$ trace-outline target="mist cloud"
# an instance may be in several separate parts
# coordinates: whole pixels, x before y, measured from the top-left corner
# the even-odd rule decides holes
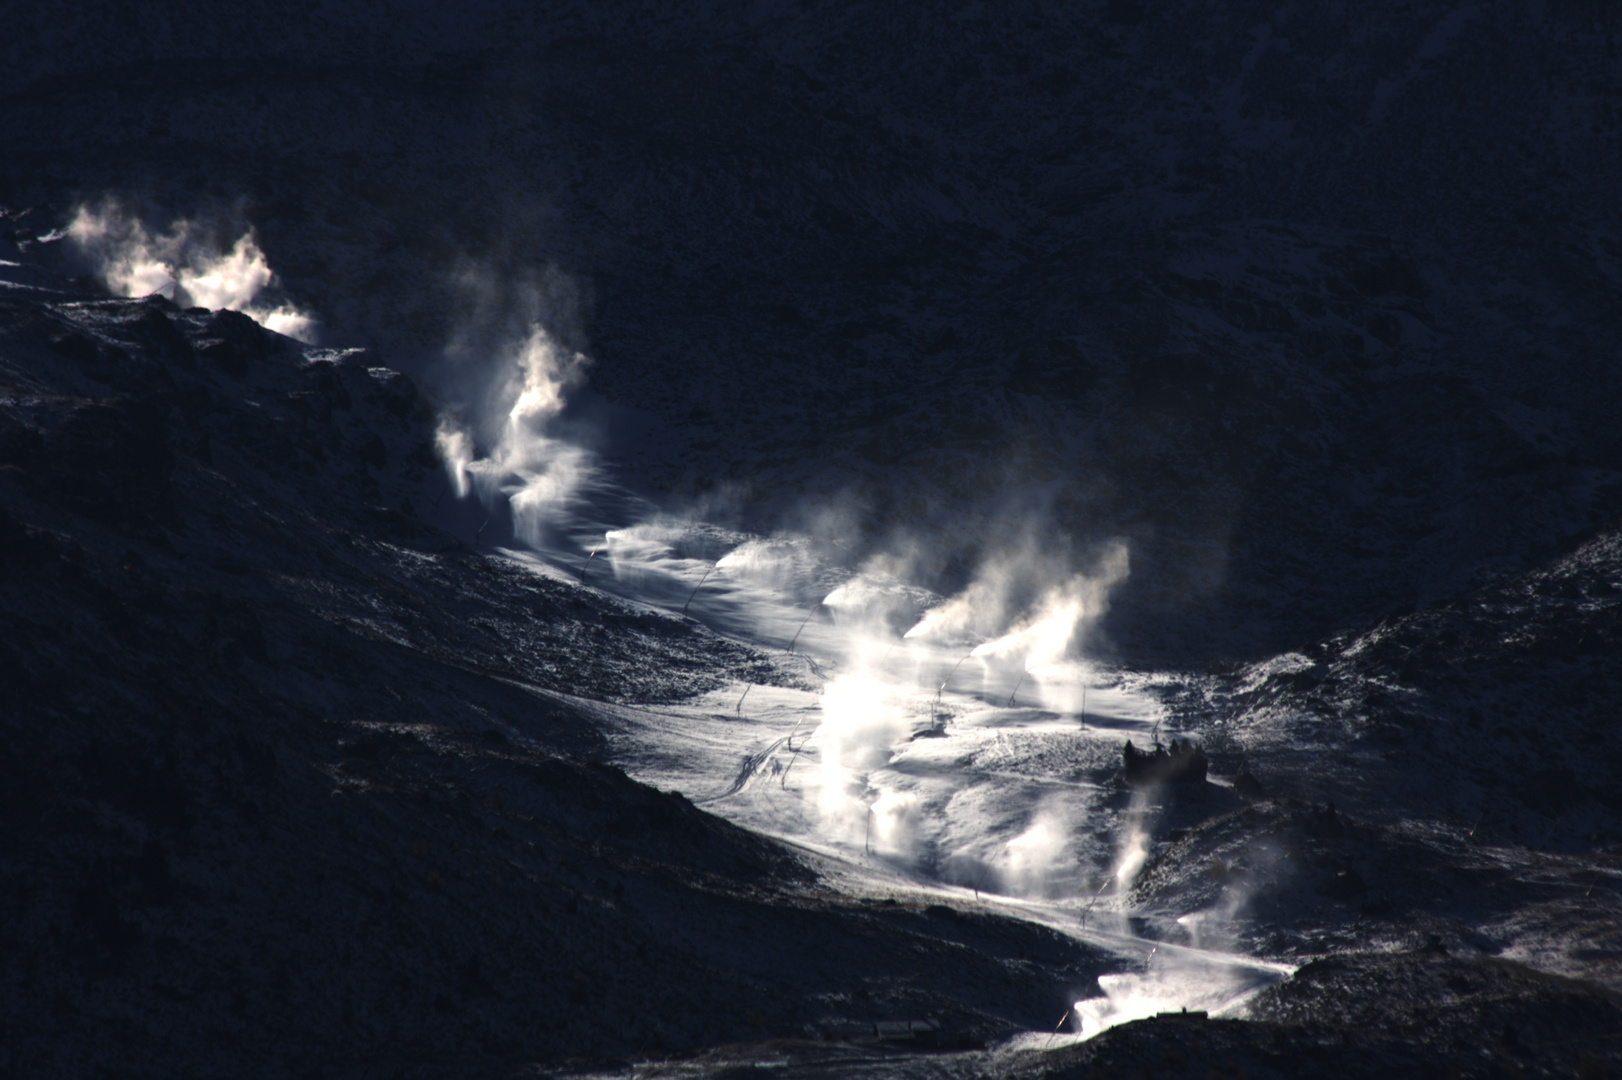
[[[555,436],[552,429],[566,403],[567,391],[581,381],[588,361],[584,355],[560,348],[543,327],[535,325],[523,341],[500,358],[492,404],[499,423],[493,447],[485,457],[475,457],[477,444],[466,420],[454,414],[442,416],[435,441],[459,497],[474,491],[488,506],[505,496],[513,514],[515,534],[531,546],[540,547],[550,510],[569,499],[595,468],[593,456],[584,448]],[[488,425],[492,418],[488,413],[472,422]]]
[[[849,840],[865,833],[870,807],[866,799],[870,774],[890,762],[892,748],[912,734],[905,689],[866,673],[847,673],[827,683],[821,700],[822,722],[817,730],[822,749],[818,807],[825,825],[834,836]],[[896,853],[916,835],[915,804],[887,800],[880,831],[888,849]]]
[[[1060,894],[1070,886],[1076,874],[1076,860],[1070,842],[1076,824],[1061,806],[1048,804],[1038,808],[1025,830],[1007,843],[1004,863],[999,876],[1002,891],[1012,895],[1045,898]]]
[[[453,402],[441,415],[435,442],[458,498],[474,492],[488,507],[505,498],[512,512],[515,536],[532,547],[540,547],[553,510],[568,501],[596,471],[595,454],[559,431],[570,393],[582,385],[591,359],[559,338],[573,329],[580,297],[572,281],[554,269],[508,278],[471,264],[461,269],[456,279],[470,314],[444,351],[449,367],[444,386]]]
[[[1130,562],[1125,542],[1115,540],[1105,549],[1091,573],[1078,573],[1068,568],[1065,558],[1045,554],[1034,540],[1023,546],[985,558],[967,588],[929,611],[907,633],[906,638],[945,643],[975,644],[975,655],[986,657],[1020,656],[1043,662],[1056,661],[1070,650],[1081,627],[1105,614],[1111,590],[1128,576]]]
[[[93,272],[114,295],[133,297],[160,294],[181,306],[240,311],[271,330],[306,343],[315,343],[319,326],[315,317],[287,303],[267,304],[262,297],[278,283],[251,229],[237,238],[224,252],[212,242],[211,231],[182,218],[164,232],[152,233],[138,217],[129,216],[112,202],[97,208],[82,206],[63,234],[92,265]]]

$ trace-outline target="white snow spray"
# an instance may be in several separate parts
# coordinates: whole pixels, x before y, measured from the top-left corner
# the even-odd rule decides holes
[[[1231,948],[1234,942],[1234,921],[1249,895],[1232,890],[1213,908],[1187,915],[1177,921],[1189,933],[1189,947],[1159,943],[1151,945],[1140,970],[1101,975],[1098,980],[1102,995],[1073,1003],[1079,1038],[1088,1039],[1115,1025],[1168,1012],[1195,1011],[1218,1017],[1239,1015],[1253,993],[1289,975],[1290,966],[1250,960],[1211,950]],[[1114,884],[1118,900],[1123,902],[1148,856],[1147,801],[1141,792],[1134,794],[1117,860],[1105,887]],[[1118,923],[1117,932],[1127,934],[1123,908],[1112,913]]]
[[[152,233],[139,218],[126,214],[116,203],[107,202],[98,208],[80,206],[72,223],[62,233],[91,264],[95,275],[115,295],[133,297],[160,294],[181,306],[240,311],[271,330],[306,343],[315,343],[319,326],[315,317],[287,303],[268,304],[263,297],[278,284],[252,229],[245,231],[224,251],[212,241],[213,231],[181,218],[164,231]]]
[[[917,805],[882,789],[874,802],[869,803],[870,775],[889,762],[892,748],[909,737],[912,729],[904,690],[869,672],[857,671],[841,674],[826,685],[820,704],[823,719],[815,734],[821,748],[821,770],[816,802],[829,838],[850,842],[877,833],[882,852],[910,858],[917,838]],[[868,820],[870,812],[881,817],[876,830]]]
[[[1102,995],[1073,1003],[1082,1039],[1090,1038],[1117,1024],[1180,1010],[1205,1013],[1213,1017],[1237,1016],[1255,992],[1279,981],[1290,972],[1286,966],[1253,961],[1246,962],[1164,945],[1154,947],[1144,962],[1143,971],[1101,975],[1097,977]]]
[[[1018,674],[1007,704],[1011,707],[1020,688],[1028,682],[1033,684],[1044,708],[1073,713],[1082,673],[1074,660],[1084,630],[1106,612],[1110,593],[1130,572],[1126,544],[1117,542],[1108,547],[1091,574],[1072,574],[1044,590],[1030,612],[1008,631],[975,647],[970,654],[993,665],[1018,667]]]
[[[441,413],[435,443],[458,499],[475,493],[489,509],[505,499],[511,511],[515,536],[533,548],[541,547],[550,518],[596,473],[595,456],[577,440],[561,436],[558,429],[570,392],[583,383],[589,357],[562,344],[548,328],[548,320],[568,321],[577,302],[570,283],[555,273],[498,286],[484,270],[465,268],[458,282],[471,297],[472,317],[444,352],[452,372],[450,392],[461,400]]]
[[[1069,840],[1074,823],[1061,806],[1050,803],[1040,806],[1033,815],[1026,830],[1006,845],[1006,855],[998,874],[1001,891],[1006,894],[1030,898],[1055,899],[1076,873],[1076,859]]]
[[[1249,890],[1241,884],[1225,889],[1217,904],[1176,920],[1188,935],[1190,948],[1162,943],[1152,945],[1140,970],[1099,976],[1100,996],[1075,1002],[1076,1034],[1086,1040],[1115,1025],[1165,1012],[1197,1011],[1220,1017],[1238,1015],[1255,992],[1289,975],[1289,966],[1242,959],[1213,950],[1232,949],[1236,938],[1235,923],[1249,896]],[[1148,857],[1150,805],[1144,791],[1135,791],[1125,821],[1118,854],[1106,888],[1113,884],[1120,909],[1113,911],[1119,933],[1128,933],[1124,915],[1126,899]]]
[[[1028,681],[1035,685],[1045,707],[1075,712],[1072,701],[1080,684],[1074,662],[1087,629],[1107,612],[1110,592],[1129,575],[1130,561],[1126,544],[1116,540],[1104,547],[1090,573],[1077,573],[1027,548],[986,561],[963,592],[929,610],[905,635],[905,641],[972,644],[970,656],[983,662],[985,676],[1004,675],[1015,692]]]
[[[1118,894],[1123,897],[1127,894],[1149,855],[1149,836],[1147,821],[1149,814],[1146,797],[1140,790],[1133,795],[1125,820],[1125,827],[1116,863],[1112,871],[1112,877]]]
[[[940,823],[931,817],[941,809],[912,780],[889,766],[916,738],[944,736],[950,710],[939,707],[946,692],[994,697],[998,704],[1027,679],[1043,697],[1063,705],[1079,691],[1080,648],[1089,627],[1106,610],[1109,591],[1127,575],[1126,545],[1114,542],[1103,549],[1090,573],[1078,573],[1028,548],[986,561],[964,592],[930,607],[899,640],[891,626],[898,612],[918,610],[902,590],[889,585],[882,570],[857,574],[827,595],[821,605],[833,615],[836,646],[843,654],[839,671],[823,690],[817,734],[823,762],[816,804],[829,838],[849,842],[855,837],[886,856],[912,861],[922,857]],[[1078,872],[1072,843],[1074,806],[1050,799],[1022,818],[1021,831],[999,840],[987,835],[954,837],[954,850],[944,856],[951,877],[979,889],[989,881],[997,891],[1032,898],[1053,898],[1074,885]]]

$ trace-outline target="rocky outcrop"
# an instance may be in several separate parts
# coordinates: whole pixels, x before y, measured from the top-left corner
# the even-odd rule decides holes
[[[1144,787],[1170,783],[1202,783],[1207,779],[1208,763],[1203,749],[1190,740],[1174,738],[1168,748],[1157,743],[1151,751],[1139,751],[1129,739],[1123,746],[1123,773],[1126,783],[1135,787]]]

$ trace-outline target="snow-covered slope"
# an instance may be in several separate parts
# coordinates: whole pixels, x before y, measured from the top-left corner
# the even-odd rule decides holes
[[[153,1073],[275,1075],[310,1067],[347,1071],[446,1055],[461,1071],[580,1055],[664,1052],[769,1032],[812,1035],[893,1012],[945,1019],[960,1039],[1037,1024],[1061,986],[1102,957],[1050,928],[986,911],[909,904],[839,887],[818,860],[728,825],[601,762],[610,740],[581,702],[663,701],[776,671],[763,656],[685,621],[524,570],[421,523],[406,500],[433,424],[408,380],[354,352],[304,349],[232,314],[38,291],[5,300],[0,425],[0,671],[5,685],[3,791],[6,1066],[31,1075],[88,1075],[115,1067]]]
[[[241,1040],[280,1045],[253,1068],[278,1072],[304,1060],[342,1069],[446,1054],[453,1072],[566,1055],[660,1054],[760,1033],[859,1039],[874,1021],[923,1019],[958,1045],[1040,1027],[1061,1006],[1062,1044],[1162,1008],[1210,1008],[1230,1015],[1290,970],[1274,963],[1341,951],[1397,947],[1355,961],[1415,989],[1361,1007],[1398,1016],[1436,993],[1403,950],[1429,939],[1462,955],[1449,1009],[1504,1011],[1527,1023],[1549,995],[1578,1004],[1562,1014],[1561,1045],[1588,1046],[1614,1009],[1591,984],[1534,981],[1482,954],[1613,983],[1614,857],[1604,825],[1562,854],[1529,852],[1530,814],[1595,822],[1570,765],[1533,772],[1522,812],[1482,813],[1467,834],[1433,774],[1466,784],[1454,761],[1364,759],[1358,735],[1390,739],[1401,719],[1362,700],[1380,687],[1385,635],[1483,658],[1571,626],[1549,604],[1575,604],[1580,648],[1599,657],[1584,686],[1612,677],[1613,536],[1602,534],[1527,582],[1501,586],[1475,651],[1431,630],[1430,611],[1337,645],[1343,657],[1321,671],[1292,655],[1234,673],[1228,680],[1065,663],[1010,668],[998,650],[897,637],[918,611],[954,604],[823,561],[815,545],[683,523],[610,531],[602,563],[581,562],[578,547],[492,555],[424,522],[471,520],[429,500],[445,499],[429,442],[434,419],[407,378],[361,352],[307,347],[270,334],[241,314],[81,295],[19,253],[7,275],[3,441],[9,1013],[27,1034],[13,1060],[45,1074],[82,1072],[119,1057],[202,1070],[243,1067]],[[1218,783],[1130,794],[1118,779],[1123,737],[1149,742],[1165,727],[1200,735],[1212,749]],[[1198,1029],[1247,1061],[1310,1063],[1327,1021],[1310,989],[1292,991],[1276,1027]],[[1054,1039],[1017,1041],[941,1065],[959,1075],[1071,1068]],[[1427,1067],[1457,1058],[1458,1037],[1345,1044],[1341,1059]],[[1140,1036],[1103,1039],[1085,1060],[1134,1061]],[[1330,792],[1354,815],[1257,795]],[[812,1046],[749,1052],[855,1067]],[[1608,800],[1602,781],[1550,734],[1547,760],[1571,760]],[[631,1030],[605,1019],[618,1006],[656,1017]],[[928,1060],[880,1058],[884,1074],[936,1068]],[[1311,737],[1294,730],[1329,709],[1339,722]],[[641,786],[602,759],[690,797]],[[757,832],[737,830],[694,808],[689,798]],[[121,1024],[134,1034],[116,1046],[96,1033]]]

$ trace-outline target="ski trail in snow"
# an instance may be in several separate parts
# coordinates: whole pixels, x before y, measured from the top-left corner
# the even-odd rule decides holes
[[[718,794],[694,798],[692,801],[698,804],[710,804],[730,797],[741,791],[755,775],[764,763],[770,759],[777,749],[787,743],[793,735],[786,735],[775,740],[762,750],[754,753],[744,755],[737,775],[730,787]]]
[[[653,705],[580,702],[601,720],[620,765],[642,782],[686,793],[697,805],[814,855],[825,873],[855,895],[975,903],[1064,932],[1119,958],[1123,973],[1099,980],[1104,996],[1075,1003],[1079,1038],[1158,1009],[1185,1006],[1227,1015],[1289,969],[1224,954],[1160,945],[1134,937],[1109,880],[1135,830],[1113,784],[1124,738],[1148,742],[1164,717],[1143,676],[1052,656],[1042,667],[1012,661],[998,649],[1017,634],[979,646],[901,636],[860,604],[861,596],[892,597],[895,586],[819,560],[808,541],[756,536],[697,523],[648,518],[647,506],[597,477],[592,490],[545,532],[558,542],[497,553],[539,574],[599,591],[639,611],[703,625],[710,632],[776,657],[777,678],[730,685],[694,701]],[[809,675],[821,692],[792,686]]]

